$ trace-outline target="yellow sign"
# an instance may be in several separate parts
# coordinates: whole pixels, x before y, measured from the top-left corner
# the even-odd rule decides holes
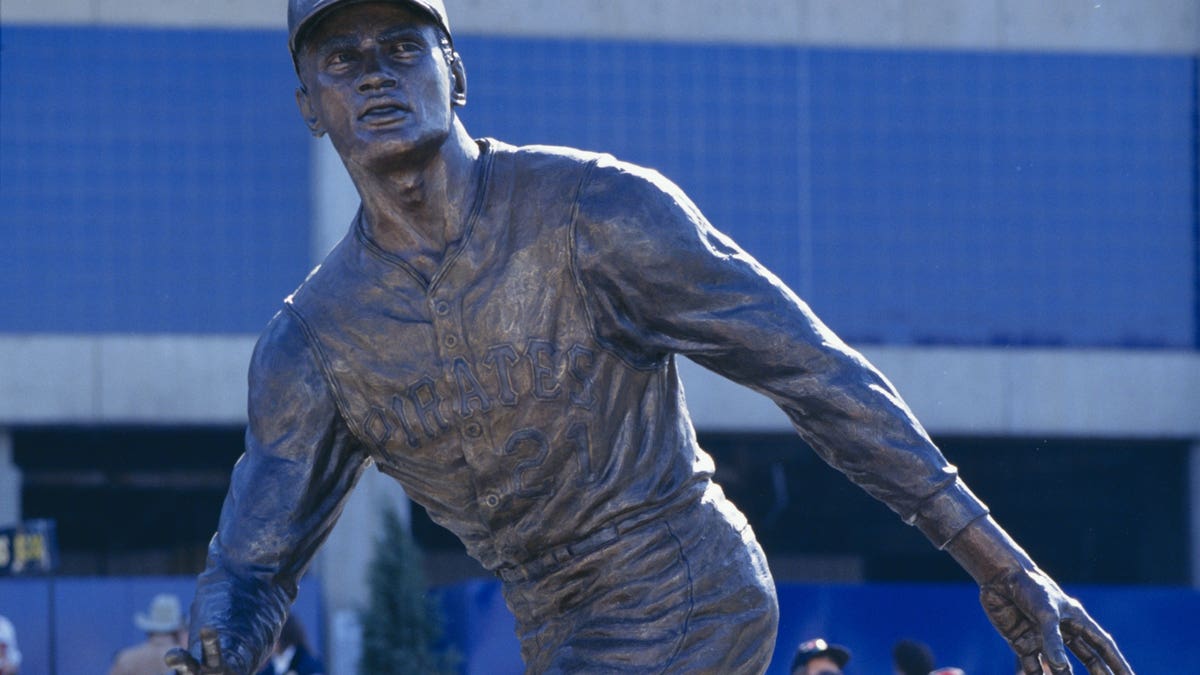
[[[53,571],[56,566],[57,551],[54,522],[47,520],[33,520],[20,524],[15,527],[0,529],[0,575],[40,574]]]

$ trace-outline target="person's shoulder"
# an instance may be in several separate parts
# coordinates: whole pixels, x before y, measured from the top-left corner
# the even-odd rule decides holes
[[[492,139],[482,139],[495,160],[510,165],[515,171],[523,174],[526,179],[557,177],[583,183],[579,186],[581,200],[598,203],[588,205],[640,205],[642,199],[659,200],[670,204],[683,197],[682,190],[657,170],[618,158],[612,154],[584,150],[572,147],[544,144],[516,146]]]
[[[252,383],[278,382],[281,378],[285,381],[298,377],[315,369],[316,363],[307,329],[299,315],[289,309],[290,302],[273,316],[257,340],[250,361],[250,379]]]
[[[691,231],[704,217],[681,188],[657,170],[605,155],[598,155],[591,167],[586,180],[580,187],[578,199],[578,219],[581,227],[598,227],[621,230],[633,229],[651,236],[654,231],[666,236],[678,231]]]
[[[534,170],[554,167],[559,168],[570,166],[582,168],[605,156],[598,153],[565,146],[546,144],[534,144],[517,146],[493,139],[481,139],[493,157],[500,161],[509,162],[519,169]]]
[[[298,287],[284,299],[285,305],[301,311],[311,305],[318,305],[331,300],[332,296],[345,295],[348,286],[356,286],[363,282],[359,259],[362,251],[362,244],[358,237],[357,215],[356,220],[342,240],[332,248],[322,261],[312,269]]]
[[[530,205],[536,203],[539,209],[543,209],[550,203],[568,204],[571,200],[562,198],[576,190],[582,178],[596,158],[596,154],[568,147],[549,145],[535,145],[515,146],[490,139],[484,139],[488,149],[490,182],[492,191],[499,195],[507,195],[506,199]]]
[[[143,653],[146,649],[146,645],[144,643],[135,645],[128,646],[119,650],[114,657],[113,665],[108,675],[123,675],[127,673],[135,672],[133,667],[143,659]]]

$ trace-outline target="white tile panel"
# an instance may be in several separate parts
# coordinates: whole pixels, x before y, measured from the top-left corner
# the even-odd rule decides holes
[[[95,338],[30,334],[26,335],[0,335],[0,425],[15,423],[33,424],[53,422],[59,420],[85,420],[94,418],[96,411],[96,343]]]
[[[1200,3],[1195,0],[1070,0],[1062,3],[1043,0],[760,0],[751,4],[724,0],[514,0],[506,3],[487,0],[446,0],[453,29],[460,34],[604,38],[885,47],[1200,53]],[[284,28],[285,3],[279,0],[4,0],[0,5],[0,20],[9,23],[81,23],[158,26]]]
[[[871,347],[863,353],[890,379],[925,427],[936,434],[1077,436],[1081,437],[1200,438],[1200,352],[1146,352],[1094,350],[972,349],[949,348],[931,349]],[[785,431],[791,428],[786,418],[768,399],[727,381],[683,359],[679,365],[694,423],[698,429],[725,430]]]
[[[249,337],[112,336],[101,339],[99,344],[98,417],[106,422],[223,423],[240,423],[246,420],[247,370],[254,340]]]
[[[74,24],[95,22],[97,18],[96,9],[96,0],[3,0],[0,4],[0,22],[7,23],[69,23]]]

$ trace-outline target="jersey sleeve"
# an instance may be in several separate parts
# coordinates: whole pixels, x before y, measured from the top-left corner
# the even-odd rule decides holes
[[[332,391],[298,319],[286,309],[275,316],[256,346],[249,371],[249,416],[244,453],[235,466],[216,532],[209,546],[207,566],[199,578],[191,615],[192,649],[199,659],[198,631],[207,625],[218,630],[226,663],[237,673],[254,673],[269,653],[297,591],[297,584],[319,546],[328,535],[369,458],[342,422]]]
[[[572,234],[575,272],[597,339],[636,368],[654,367],[670,354],[681,353],[701,365],[765,395],[782,408],[804,440],[827,462],[923,532],[939,549],[969,523],[987,512],[986,507],[967,489],[888,380],[863,357],[835,335],[796,294],[726,236],[712,227],[680,189],[655,172],[603,158],[595,164],[580,190]]]

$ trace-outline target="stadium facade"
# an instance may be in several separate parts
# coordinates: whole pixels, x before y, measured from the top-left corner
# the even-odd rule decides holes
[[[833,328],[881,367],[981,495],[1051,571],[1071,582],[1200,585],[1200,5],[1191,0],[1044,3],[1036,0],[769,0],[750,4],[695,0],[448,1],[469,79],[468,129],[514,143],[552,143],[601,150],[659,170],[683,186],[709,218],[798,291]],[[310,140],[294,108],[282,1],[6,0],[0,10],[0,467],[0,525],[36,516],[57,519],[65,571],[81,573],[187,572],[201,554],[245,423],[245,366],[259,328],[348,225],[358,200],[328,142]],[[951,573],[888,515],[801,455],[785,418],[764,399],[689,364],[681,366],[694,421],[736,496],[742,495],[783,578],[845,580],[942,579]],[[371,475],[316,563],[331,612],[360,605],[375,512],[381,499],[406,507],[395,489]],[[418,525],[447,579],[473,573],[455,547]]]

